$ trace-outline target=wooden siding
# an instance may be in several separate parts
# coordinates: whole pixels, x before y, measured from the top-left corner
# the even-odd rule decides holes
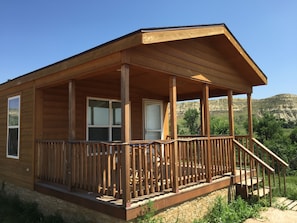
[[[42,116],[42,127],[39,127],[43,133],[37,135],[45,139],[54,139],[59,140],[68,138],[68,87],[66,84],[46,89],[42,91],[42,99],[39,99],[43,105],[39,115]],[[84,80],[76,81],[76,140],[86,140],[86,113],[87,97],[92,97],[96,98],[120,100],[120,80],[116,80],[115,82],[104,82],[94,79],[88,79]],[[141,92],[136,89],[131,89],[130,92],[131,114],[131,135],[132,139],[143,139],[143,117],[142,112],[143,102],[143,98],[148,98],[147,94],[141,94]],[[168,136],[168,118],[167,103],[165,100],[164,105],[164,136]],[[164,98],[157,95],[154,95],[148,99],[154,99],[163,100]]]
[[[225,60],[223,53],[219,51],[209,44],[206,37],[205,39],[200,39],[179,41],[143,46],[134,48],[129,51],[130,55],[131,64],[158,71],[190,78],[199,81],[208,83],[228,89],[233,89],[239,92],[251,92],[251,86],[249,82],[243,78],[243,74],[238,71],[230,64]]]
[[[11,90],[5,92],[1,92],[0,102],[2,106],[1,105],[0,112],[0,127],[1,125],[0,134],[0,179],[6,181],[28,188],[33,189],[34,185],[34,130],[34,91],[33,87],[28,84],[27,85]],[[7,132],[7,101],[8,97],[17,96],[15,95],[20,95],[21,104],[20,113],[20,138],[19,159],[6,158]]]

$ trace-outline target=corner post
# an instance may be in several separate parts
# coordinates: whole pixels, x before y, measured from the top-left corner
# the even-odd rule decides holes
[[[67,162],[67,169],[66,167],[67,174],[67,178],[66,176],[68,189],[71,190],[72,184],[72,143],[76,136],[76,85],[74,80],[70,80],[68,84],[68,109],[69,123],[68,130],[68,145],[67,158],[66,156]]]
[[[228,90],[228,105],[229,123],[229,133],[232,138],[235,138],[234,122],[234,118],[233,101],[233,92],[232,90]],[[236,171],[236,166],[235,162],[236,156],[232,141],[231,141],[230,145],[231,149],[230,156],[233,156],[231,157],[230,157],[232,161],[231,165],[232,173],[235,177]]]
[[[173,149],[173,165],[174,163],[173,172],[174,177],[173,180],[173,190],[174,194],[179,192],[178,185],[178,167],[179,163],[178,154],[178,146],[177,137],[178,139],[177,132],[177,116],[176,109],[177,95],[176,78],[175,76],[171,76],[169,81],[169,85],[170,105],[170,132],[171,136],[174,140]]]
[[[122,120],[122,140],[124,144],[122,155],[123,164],[122,168],[123,198],[123,203],[124,207],[130,207],[131,205],[130,186],[130,144],[129,146],[130,140],[130,113],[129,90],[129,65],[127,64],[122,64],[121,69],[121,98]]]
[[[203,87],[203,93],[204,111],[204,117],[205,129],[205,133],[207,137],[207,145],[206,164],[206,181],[208,182],[212,182],[212,151],[210,137],[210,121],[209,102],[209,86],[208,84],[204,84]]]
[[[249,147],[248,147],[251,152],[254,153],[253,145],[252,141],[253,135],[253,126],[252,109],[252,102],[251,93],[248,93],[247,95],[247,99],[248,115],[248,137]]]

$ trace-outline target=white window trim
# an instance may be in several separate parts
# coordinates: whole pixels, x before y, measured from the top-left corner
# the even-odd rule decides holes
[[[19,159],[20,153],[20,124],[21,106],[21,97],[20,95],[16,95],[18,96],[9,97],[7,101],[7,135],[6,152],[6,157],[9,158],[15,159]],[[9,100],[19,99],[18,102],[19,102],[18,105],[19,110],[18,113],[18,125],[16,126],[9,126]],[[18,128],[18,135],[17,152],[17,156],[11,155],[8,154],[9,135],[9,129],[13,129],[11,128]]]
[[[109,125],[92,125],[92,127],[99,127],[108,128],[109,132],[109,141],[112,141],[112,129],[115,128],[122,128],[122,125],[113,125],[112,122],[112,102],[120,102],[121,104],[121,100],[112,99],[104,98],[91,97],[87,97],[86,110],[86,139],[88,142],[89,136],[89,132],[88,117],[88,113],[89,101],[91,100],[95,100],[108,101],[109,103]]]
[[[150,132],[160,132],[161,134],[161,139],[165,138],[164,137],[164,133],[163,118],[164,114],[163,107],[163,101],[159,100],[151,99],[143,99],[143,139],[145,139],[146,131],[146,105],[151,104],[160,104],[161,106],[161,129],[159,130],[150,130]]]

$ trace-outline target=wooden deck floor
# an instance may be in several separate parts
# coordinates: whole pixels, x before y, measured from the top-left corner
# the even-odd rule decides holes
[[[71,202],[76,203],[91,209],[96,210],[120,219],[129,220],[133,219],[140,215],[142,208],[149,200],[153,201],[156,210],[161,210],[196,198],[214,191],[228,187],[239,181],[239,174],[232,178],[231,173],[219,176],[210,183],[203,182],[199,184],[195,184],[180,188],[179,193],[173,193],[172,191],[158,192],[148,196],[142,196],[137,198],[133,198],[130,207],[126,208],[122,207],[122,199],[116,199],[110,196],[101,196],[97,194],[84,191],[69,191],[66,186],[38,181],[35,186],[36,191],[63,199]]]

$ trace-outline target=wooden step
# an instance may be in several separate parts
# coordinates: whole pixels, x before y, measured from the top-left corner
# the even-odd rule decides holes
[[[241,185],[250,187],[257,184],[257,177],[253,177],[252,179],[247,179],[247,181],[243,180],[241,184]],[[261,183],[263,179],[261,178],[259,178],[258,181],[258,183]],[[238,184],[240,184],[239,182]]]
[[[256,196],[260,197],[260,198],[265,196],[265,195],[269,194],[270,191],[269,188],[266,188],[262,189],[264,188],[259,188],[259,196],[258,193],[258,189],[252,191],[248,193],[250,197],[251,196]]]

